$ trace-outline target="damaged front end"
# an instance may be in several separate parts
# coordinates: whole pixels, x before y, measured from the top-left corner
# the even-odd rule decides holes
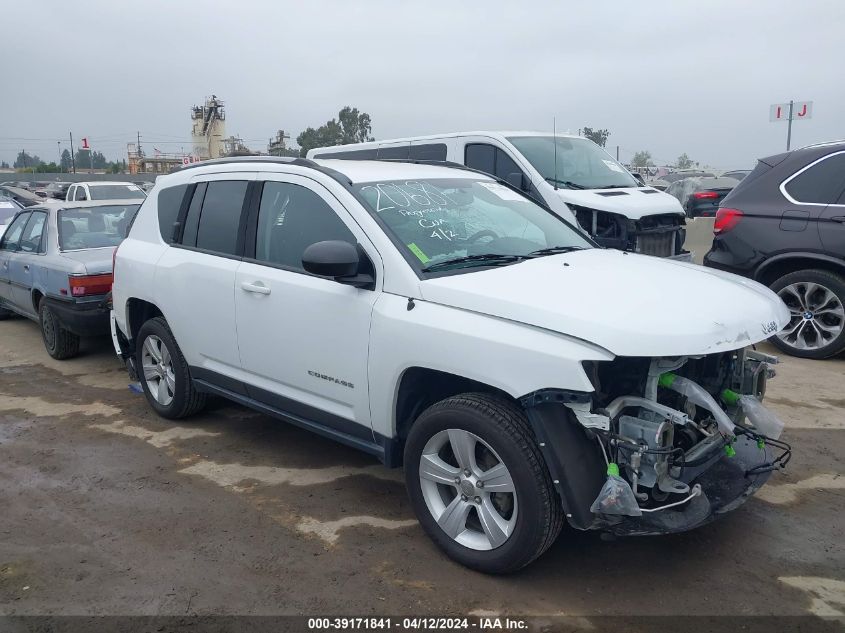
[[[702,356],[652,359],[621,357],[609,362],[585,362],[585,368],[595,389],[592,394],[550,389],[529,394],[522,400],[559,491],[570,523],[578,529],[600,529],[624,535],[672,533],[692,529],[736,508],[764,484],[772,471],[784,468],[790,457],[790,447],[779,439],[783,426],[774,414],[761,404],[768,379],[774,376],[775,358],[749,349]]]

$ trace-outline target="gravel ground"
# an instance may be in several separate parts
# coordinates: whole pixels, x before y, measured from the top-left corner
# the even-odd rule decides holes
[[[208,614],[434,614],[483,613],[584,616],[631,615],[842,615],[845,610],[845,557],[842,550],[845,482],[840,451],[845,447],[845,359],[816,362],[783,357],[778,377],[770,383],[768,403],[788,422],[784,437],[795,447],[788,472],[774,475],[757,497],[723,520],[686,534],[604,541],[598,535],[565,531],[552,549],[528,569],[507,577],[486,577],[462,568],[443,557],[415,522],[398,471],[387,470],[365,455],[239,407],[220,402],[194,418],[174,425],[153,415],[142,398],[127,389],[127,377],[106,341],[89,341],[78,359],[56,363],[45,354],[36,325],[19,318],[0,323],[0,614],[175,615]]]

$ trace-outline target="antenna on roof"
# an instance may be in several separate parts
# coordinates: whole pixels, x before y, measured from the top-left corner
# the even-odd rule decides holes
[[[553,132],[554,154],[554,190],[558,190],[557,165],[557,150],[556,127],[556,119],[557,118],[553,117]]]

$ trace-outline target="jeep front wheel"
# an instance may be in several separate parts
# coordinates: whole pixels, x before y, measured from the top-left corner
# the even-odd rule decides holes
[[[488,573],[506,573],[524,567],[543,553],[554,541],[562,527],[562,510],[547,469],[523,411],[513,401],[487,394],[461,394],[431,405],[412,425],[405,447],[405,476],[412,504],[425,531],[450,557],[471,568]]]

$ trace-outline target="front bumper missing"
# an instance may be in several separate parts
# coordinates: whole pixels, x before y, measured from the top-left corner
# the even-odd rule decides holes
[[[772,461],[772,457],[768,448],[759,448],[757,443],[746,437],[740,435],[733,444],[735,455],[730,457],[723,453],[697,474],[693,474],[690,483],[700,484],[702,492],[685,504],[663,511],[644,514],[639,517],[620,517],[602,516],[593,528],[602,529],[618,535],[651,535],[675,533],[690,530],[710,522],[740,506],[760,488],[769,478],[771,471],[746,475],[748,471]],[[681,477],[685,482],[688,477]]]

